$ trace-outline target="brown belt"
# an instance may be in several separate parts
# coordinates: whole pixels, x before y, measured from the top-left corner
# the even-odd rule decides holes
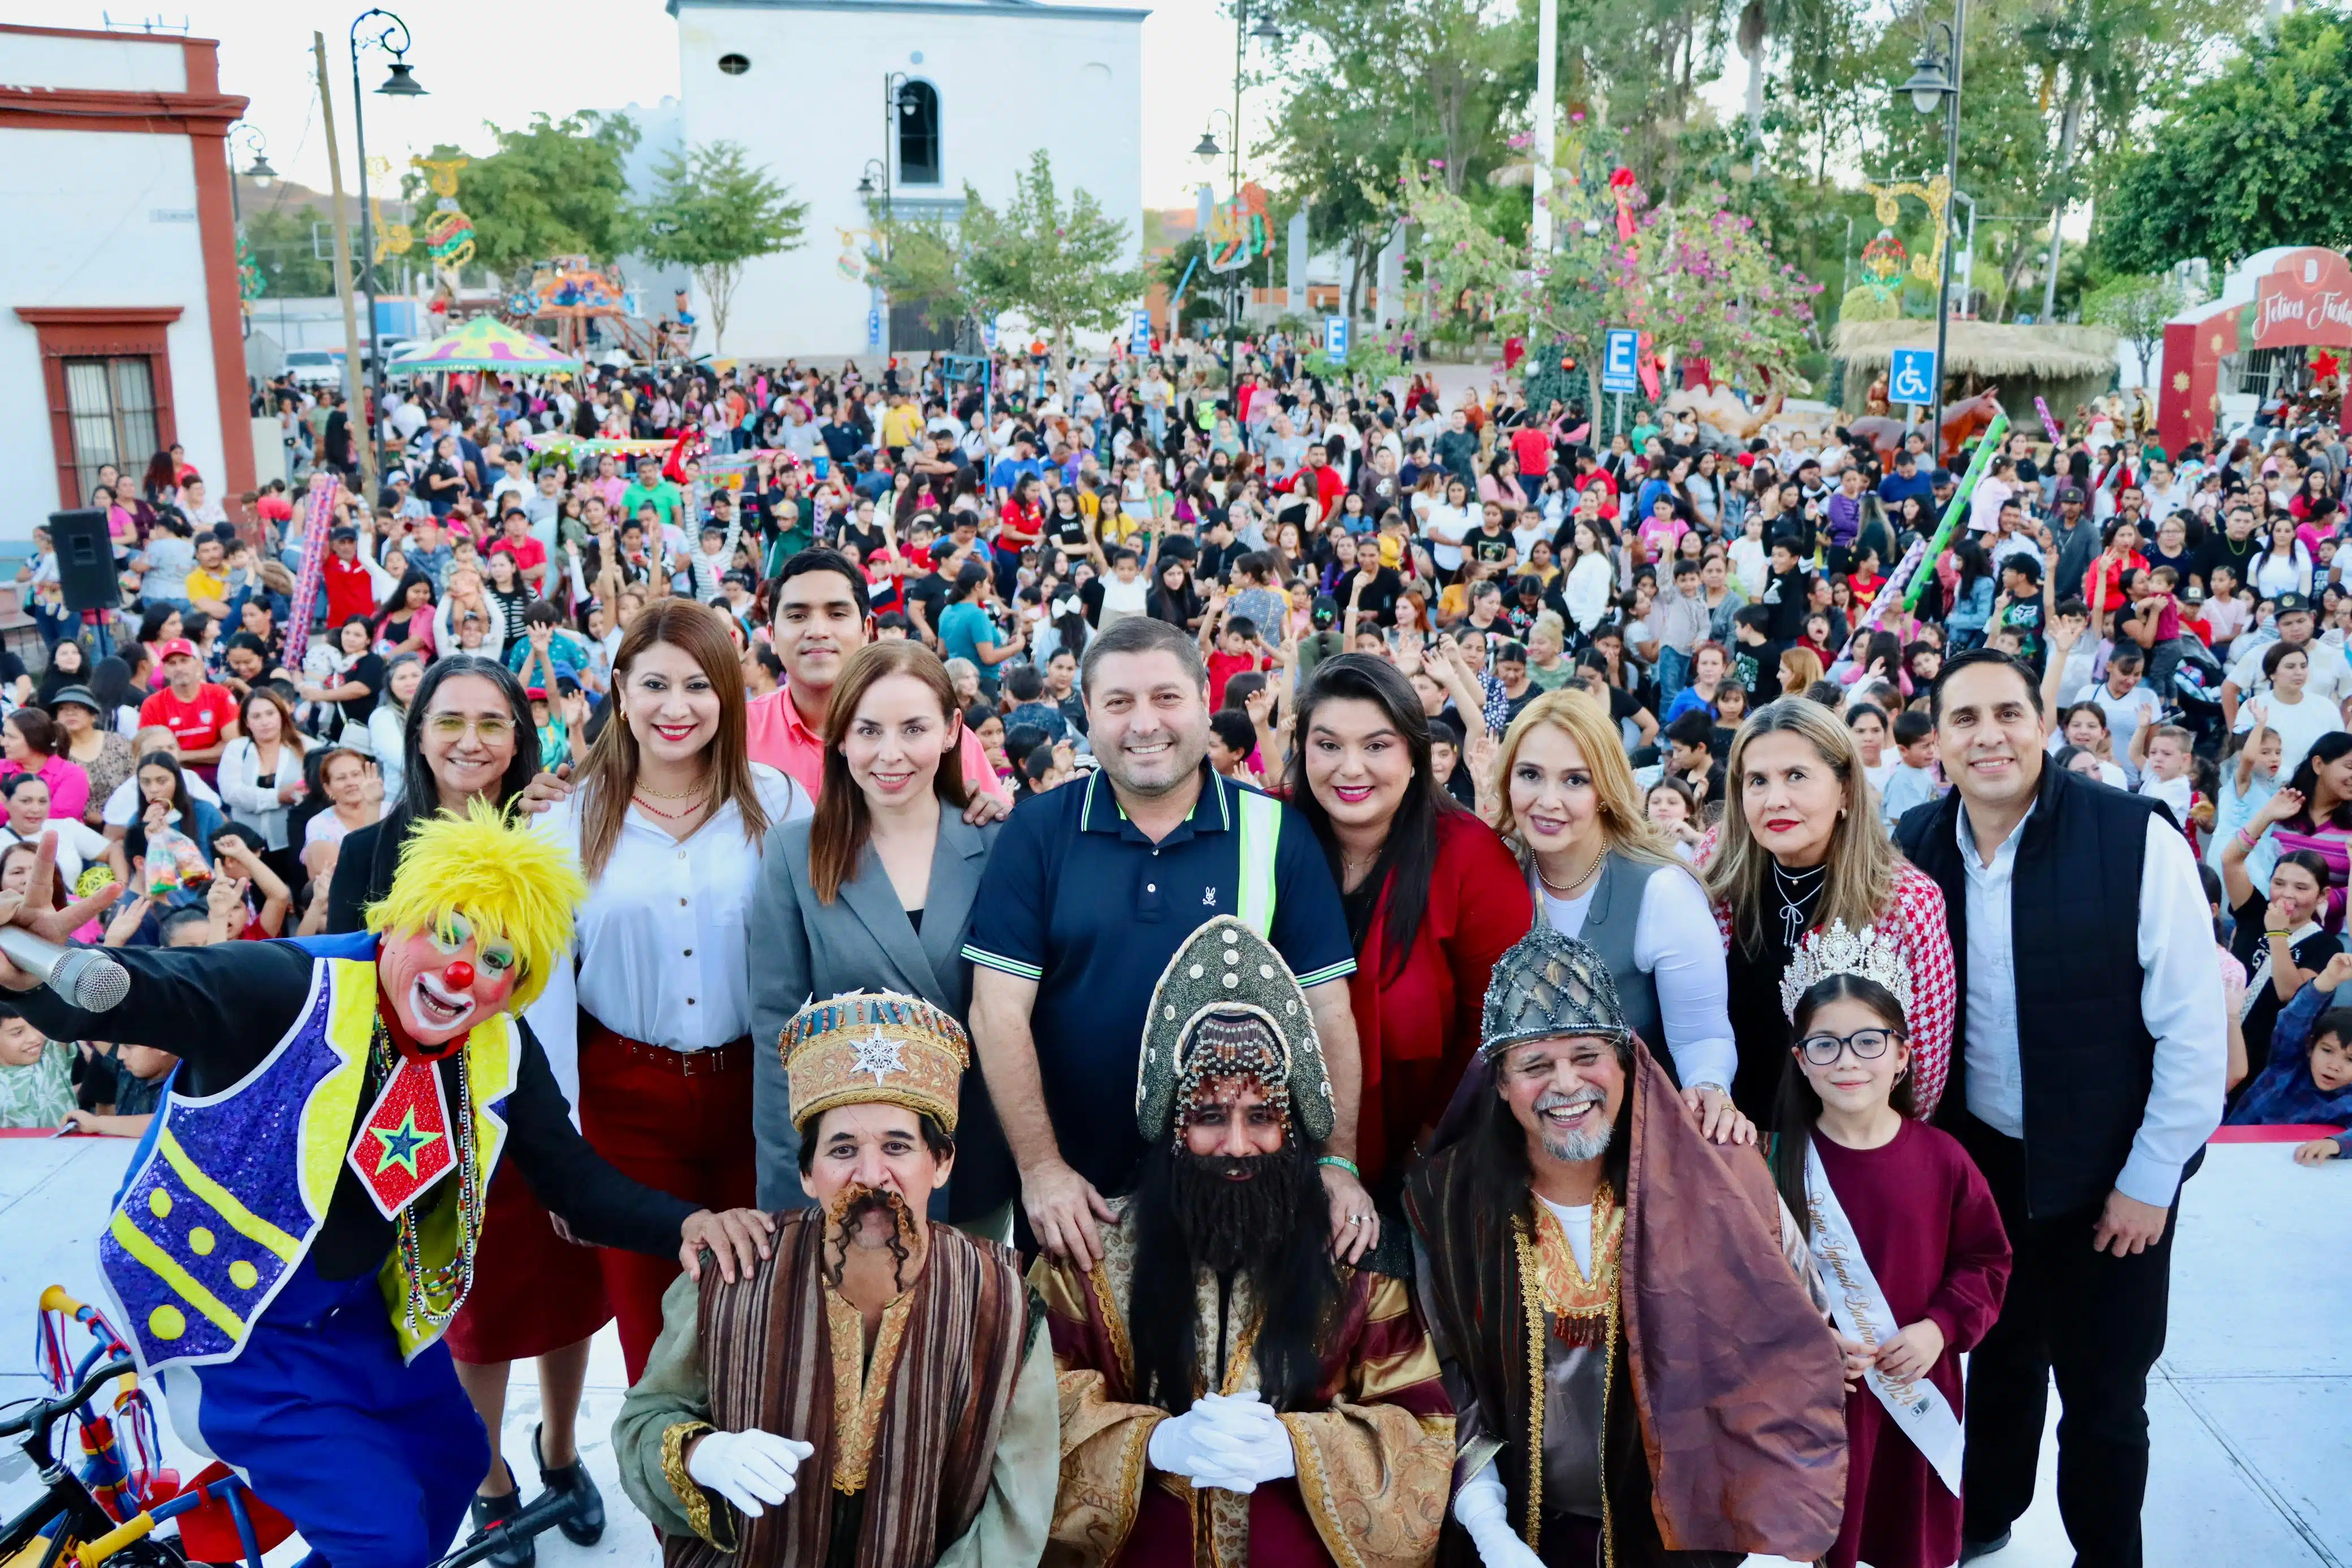
[[[749,1071],[752,1061],[751,1039],[748,1035],[710,1049],[689,1052],[625,1038],[583,1016],[586,1042],[593,1047],[621,1046],[630,1061],[650,1063],[685,1078]]]

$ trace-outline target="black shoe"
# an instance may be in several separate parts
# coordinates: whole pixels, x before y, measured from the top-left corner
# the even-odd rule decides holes
[[[605,1525],[605,1512],[601,1494],[578,1457],[569,1466],[550,1469],[541,1458],[541,1428],[535,1426],[533,1440],[534,1459],[539,1461],[542,1484],[550,1491],[571,1491],[576,1498],[574,1510],[557,1525],[566,1539],[579,1545],[592,1545],[600,1540]]]
[[[2012,1531],[2003,1531],[2000,1535],[1988,1541],[1971,1542],[1964,1539],[1958,1561],[1961,1564],[2001,1552],[2011,1544]]]
[[[509,1465],[507,1469],[509,1481],[515,1483],[514,1490],[502,1496],[489,1498],[478,1494],[471,1500],[471,1518],[475,1532],[479,1533],[520,1513],[524,1506],[518,1483]],[[497,1568],[533,1568],[536,1559],[534,1541],[526,1537],[494,1552],[487,1561]]]

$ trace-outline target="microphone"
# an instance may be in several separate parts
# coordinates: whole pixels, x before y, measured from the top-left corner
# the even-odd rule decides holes
[[[130,974],[117,959],[101,948],[59,946],[35,936],[19,926],[0,926],[0,951],[16,967],[47,983],[51,989],[84,1011],[101,1013],[111,1010],[126,998],[130,987]]]

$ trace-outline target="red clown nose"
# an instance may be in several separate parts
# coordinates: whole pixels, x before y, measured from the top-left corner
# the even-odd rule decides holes
[[[446,985],[454,991],[460,992],[470,990],[475,981],[475,971],[472,965],[463,960],[457,960],[450,963],[445,969],[443,977]]]

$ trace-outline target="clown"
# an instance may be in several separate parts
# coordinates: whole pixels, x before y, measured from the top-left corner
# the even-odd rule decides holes
[[[125,1000],[101,1014],[81,1010],[0,957],[0,981],[23,1016],[58,1037],[156,1045],[181,1057],[169,1096],[136,1153],[100,1249],[102,1279],[142,1371],[162,1373],[174,1423],[190,1445],[229,1464],[299,1529],[316,1562],[345,1568],[415,1568],[447,1550],[489,1458],[484,1428],[458,1385],[440,1333],[467,1294],[488,1177],[508,1151],[543,1203],[583,1242],[681,1256],[691,1273],[707,1246],[728,1279],[765,1252],[768,1221],[754,1213],[710,1214],[622,1177],[581,1140],[537,1040],[517,1017],[562,958],[583,884],[567,853],[478,804],[467,820],[447,815],[413,830],[389,892],[356,936],[172,950],[119,949],[131,981]],[[35,912],[0,895],[0,918],[60,940],[107,893],[61,913]]]

